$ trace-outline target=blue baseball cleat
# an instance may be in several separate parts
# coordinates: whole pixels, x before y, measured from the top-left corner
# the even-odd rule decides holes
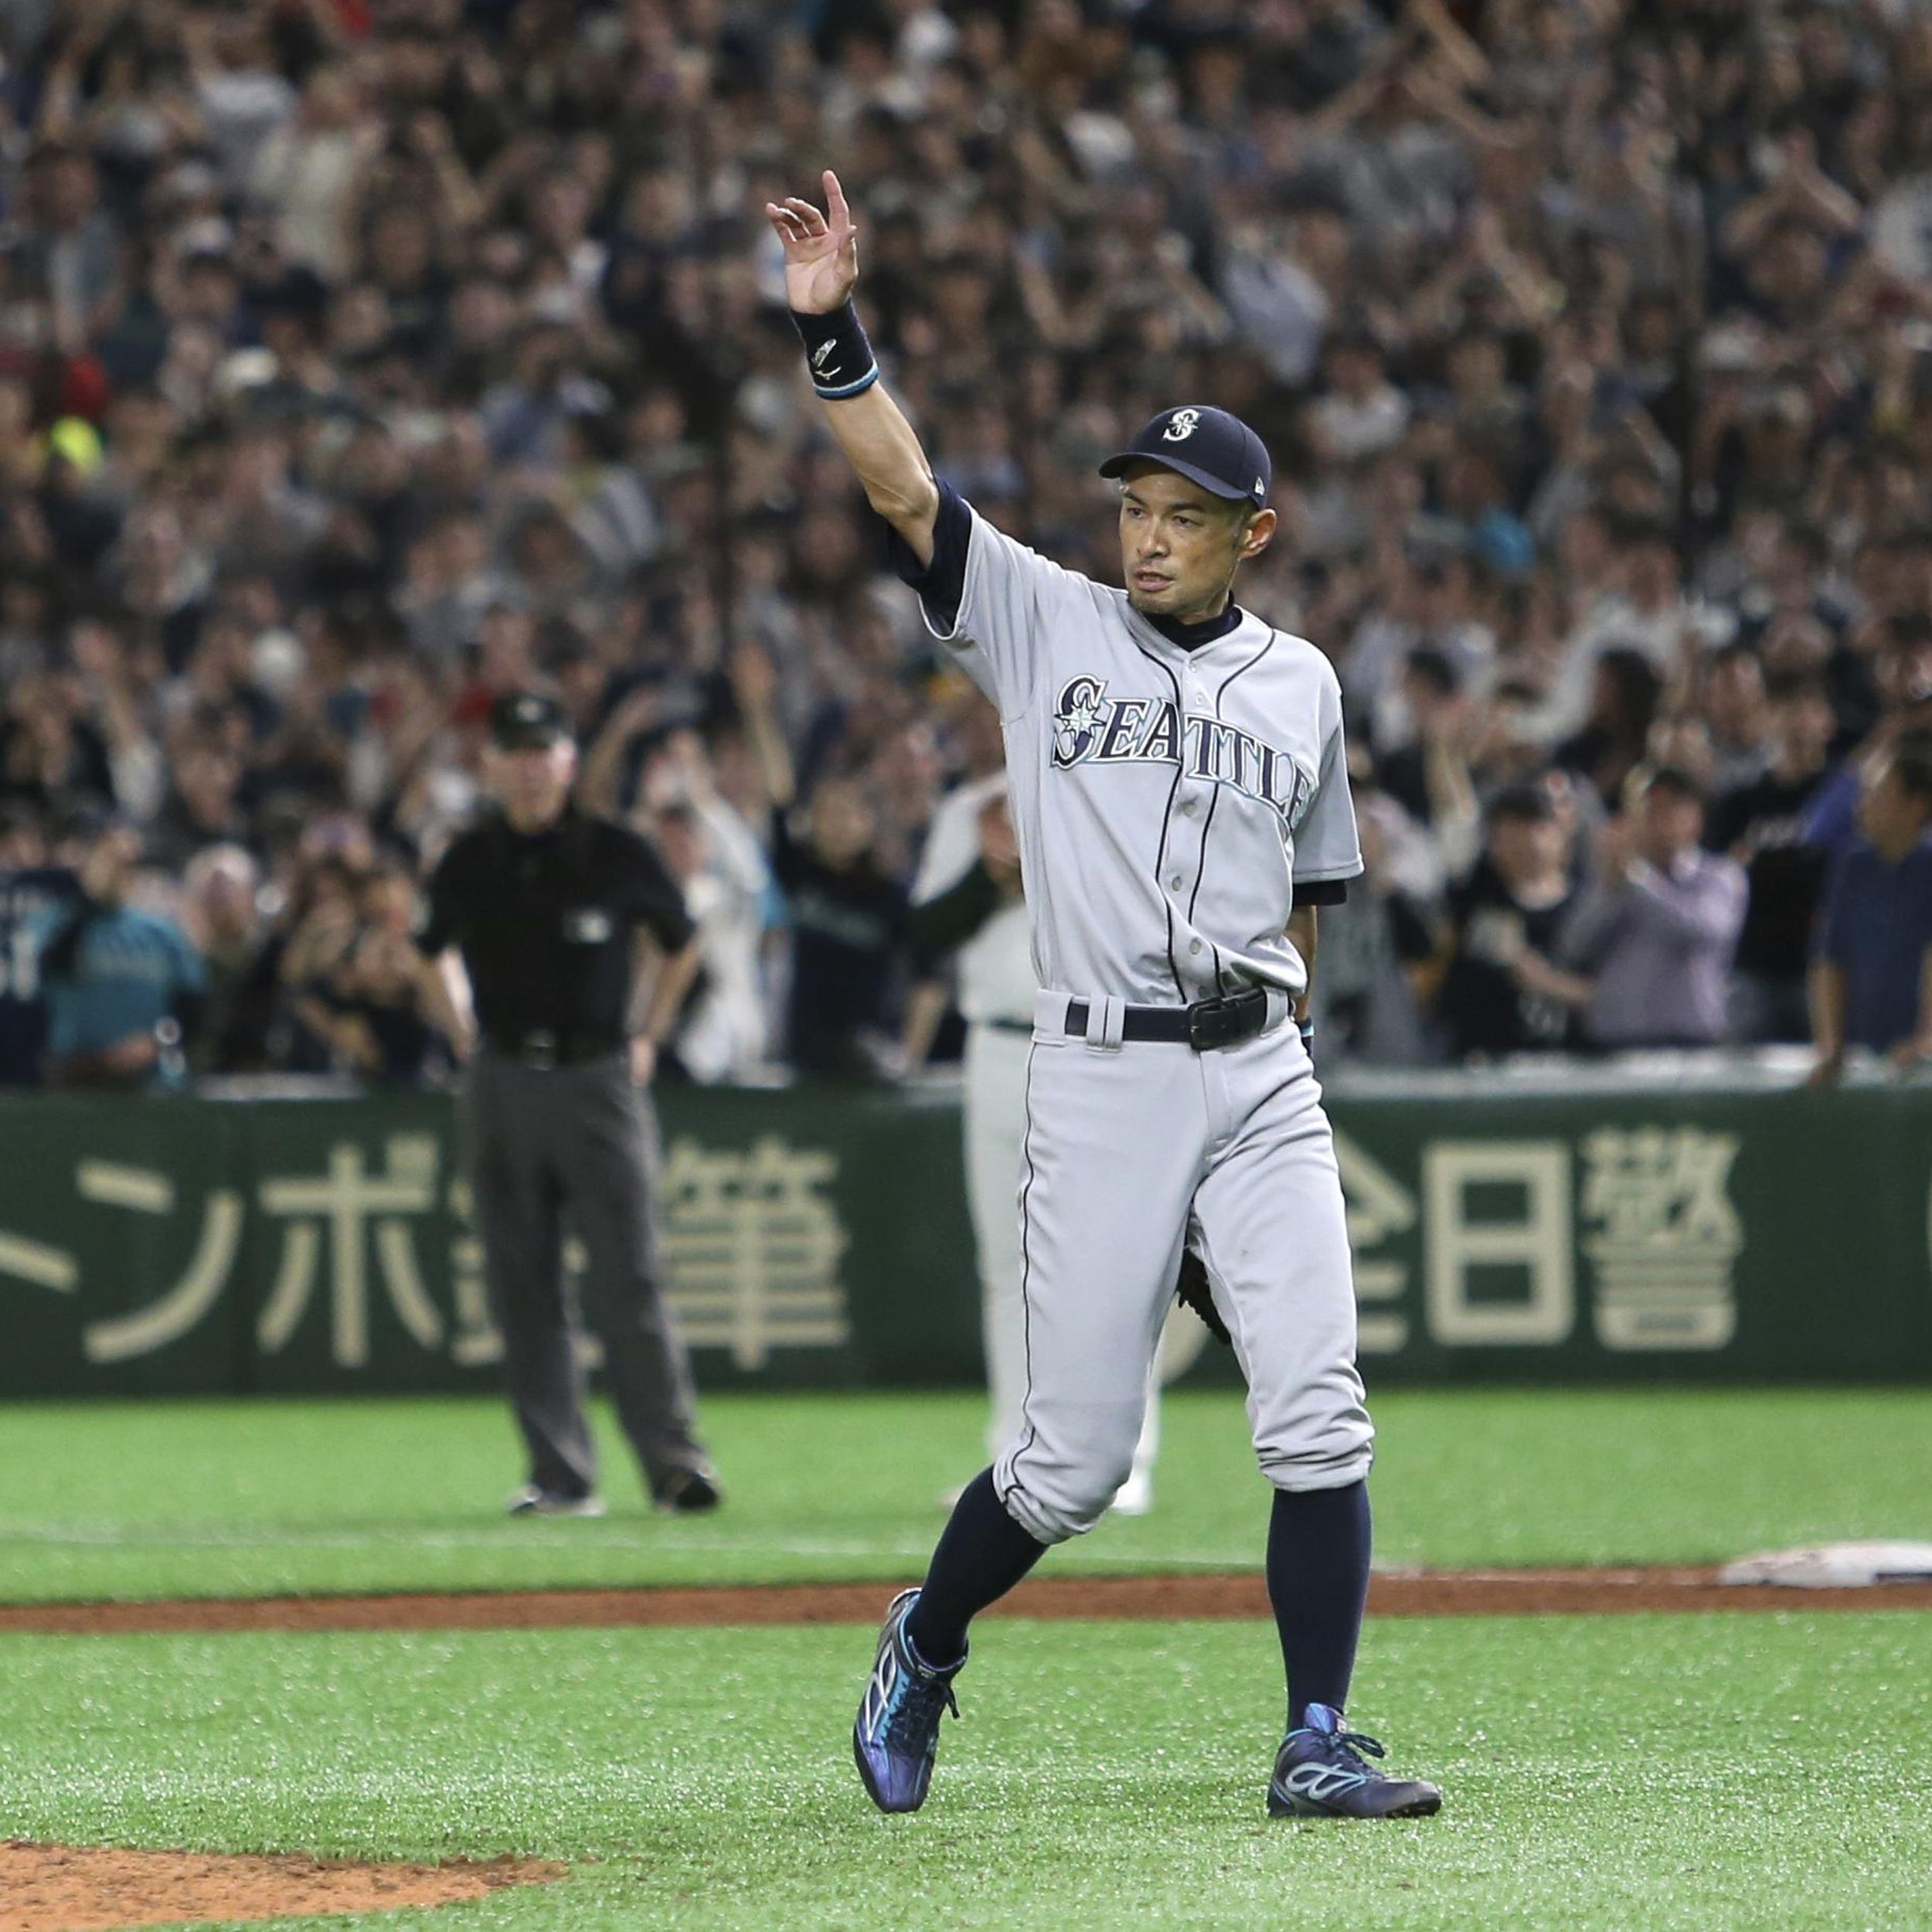
[[[1342,1712],[1315,1702],[1307,1706],[1305,1725],[1289,1733],[1280,1749],[1267,1797],[1267,1811],[1271,1817],[1403,1818],[1433,1815],[1441,1808],[1440,1788],[1426,1781],[1393,1779],[1366,1761],[1385,1756],[1383,1745],[1372,1738],[1345,1730]]]
[[[959,1714],[951,1682],[966,1659],[937,1671],[917,1657],[904,1632],[905,1621],[920,1593],[908,1588],[892,1600],[880,1636],[875,1662],[852,1732],[854,1760],[869,1794],[882,1812],[913,1812],[924,1802],[935,1760],[940,1716],[945,1709]]]

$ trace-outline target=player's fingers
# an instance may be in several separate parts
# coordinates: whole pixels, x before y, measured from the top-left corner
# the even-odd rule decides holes
[[[822,181],[827,199],[828,213],[834,226],[852,226],[849,206],[835,172],[828,169],[824,172]]]
[[[819,210],[809,202],[798,198],[787,197],[786,206],[808,235],[815,236],[826,233],[826,220]]]

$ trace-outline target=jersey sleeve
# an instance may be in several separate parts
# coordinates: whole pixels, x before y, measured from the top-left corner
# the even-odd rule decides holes
[[[1003,719],[1017,719],[1030,709],[1044,659],[1041,644],[1049,605],[1082,580],[999,531],[942,483],[933,565],[922,570],[896,536],[893,555],[900,574],[920,593],[922,615],[932,635],[951,649],[969,678],[998,706]],[[950,608],[944,594],[957,573],[957,598]],[[940,582],[944,556],[947,581]],[[963,543],[963,563],[955,554]]]
[[[944,631],[955,625],[963,597],[973,515],[969,506],[950,485],[942,481],[937,485],[939,500],[934,518],[932,559],[923,566],[904,539],[888,525],[886,536],[888,559],[896,573],[917,594],[928,622]]]
[[[1316,785],[1311,801],[1295,832],[1293,876],[1296,886],[1347,880],[1361,875],[1363,866],[1348,777],[1345,741],[1338,688],[1331,671],[1324,681],[1321,711],[1326,727]],[[1297,896],[1308,903],[1308,895],[1298,892]]]

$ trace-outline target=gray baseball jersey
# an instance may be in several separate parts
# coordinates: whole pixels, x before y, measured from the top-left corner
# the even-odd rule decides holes
[[[1174,643],[1132,607],[1125,594],[1058,566],[973,515],[962,597],[954,625],[936,631],[1000,710],[1007,742],[1009,777],[1032,915],[1034,965],[1041,986],[1146,1005],[1178,1005],[1258,981],[1299,994],[1308,975],[1285,930],[1297,884],[1347,880],[1362,869],[1345,766],[1339,685],[1330,663],[1313,645],[1246,615],[1230,633],[1190,650]]]

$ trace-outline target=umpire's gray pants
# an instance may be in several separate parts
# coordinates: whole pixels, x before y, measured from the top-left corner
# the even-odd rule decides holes
[[[481,1047],[468,1068],[460,1114],[494,1311],[504,1338],[505,1381],[529,1451],[531,1481],[545,1490],[571,1495],[592,1487],[595,1468],[562,1260],[566,1227],[581,1240],[587,1261],[582,1280],[582,1315],[605,1348],[605,1375],[620,1418],[655,1495],[677,1472],[707,1466],[693,1431],[693,1392],[688,1357],[663,1301],[652,1197],[659,1162],[655,1120],[621,1053],[573,1066],[540,1070]]]

